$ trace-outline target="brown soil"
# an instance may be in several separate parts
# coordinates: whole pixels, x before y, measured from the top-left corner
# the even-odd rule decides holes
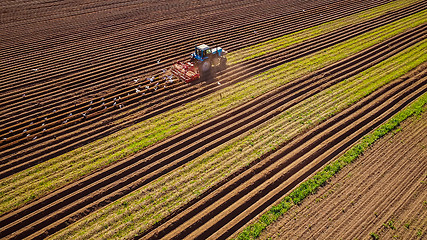
[[[111,26],[112,36],[105,36],[105,28],[100,32],[85,31],[84,38],[79,39],[73,44],[67,36],[45,42],[29,44],[27,48],[8,53],[5,75],[6,79],[1,85],[0,92],[4,92],[0,98],[6,108],[0,109],[0,114],[4,117],[0,121],[0,139],[5,139],[0,141],[0,177],[7,176],[106,136],[123,128],[222,88],[282,63],[317,51],[378,26],[424,9],[425,2],[410,7],[402,12],[391,13],[363,24],[346,28],[271,56],[265,56],[252,62],[244,73],[241,65],[235,65],[217,77],[223,85],[209,84],[187,86],[176,81],[166,88],[161,88],[156,91],[146,91],[146,95],[137,94],[135,90],[140,84],[144,86],[148,83],[144,76],[150,76],[158,74],[162,68],[170,67],[170,61],[184,57],[191,49],[184,48],[196,41],[188,35],[184,29],[198,26],[195,21],[187,18],[179,19],[180,14],[167,16],[176,20],[148,24],[139,18],[130,23],[135,32],[146,31],[157,41],[148,40],[130,31],[123,30],[123,26]],[[288,1],[288,7],[265,4],[268,8],[261,8],[255,3],[237,4],[230,6],[224,3],[218,11],[222,14],[230,10],[229,23],[234,24],[236,28],[217,29],[215,36],[209,34],[217,44],[228,50],[236,49],[335,19],[385,3],[388,0],[365,3],[359,1],[331,2],[326,0],[314,2]],[[19,57],[14,58],[14,54],[27,56],[26,52],[41,48],[45,49],[18,62]],[[175,47],[176,52],[164,55],[164,46]],[[92,57],[97,59],[97,64],[88,68],[84,61],[91,61]],[[28,73],[31,63],[39,66],[41,70]],[[73,50],[53,51],[59,45]],[[126,121],[119,124],[111,124],[116,120],[126,117]],[[134,46],[147,41],[145,50]],[[113,99],[122,97],[113,108]],[[197,41],[204,41],[209,36],[200,36]],[[302,8],[308,9],[304,15],[297,10]],[[158,58],[170,60],[155,64]],[[19,30],[9,36],[15,36],[18,40]],[[41,32],[47,32],[42,31],[45,25],[37,25]],[[78,21],[86,21],[84,13]],[[137,77],[141,78],[137,84],[132,81]],[[17,85],[16,78],[23,79]],[[219,14],[215,10],[209,14]],[[254,29],[258,29],[257,34],[253,34]],[[110,39],[118,38],[117,43]],[[81,117],[83,113],[87,114],[86,118]],[[63,41],[69,44],[62,46]],[[317,15],[322,12],[322,18]],[[9,41],[13,45],[18,43]],[[4,46],[11,48],[17,46]]]
[[[296,139],[271,155],[261,159],[258,163],[242,172],[237,176],[228,178],[226,183],[173,217],[166,222],[143,237],[145,239],[224,239],[240,229],[249,221],[261,213],[300,182],[367,133],[390,117],[405,105],[410,103],[412,98],[404,93],[409,89],[403,89],[397,85],[404,84],[405,80],[395,86],[386,86],[374,94]],[[421,74],[410,79],[422,78],[419,83],[425,85],[425,70]],[[423,92],[426,86],[416,90]]]
[[[422,32],[425,27],[421,27],[392,38],[346,59],[323,69],[313,74],[290,83],[229,112],[219,116],[152,147],[130,158],[117,163],[52,193],[0,218],[0,222],[4,230],[1,234],[14,233],[14,237],[18,238],[32,234],[39,237],[45,236],[62,228],[91,212],[178,167],[193,159],[202,153],[201,149],[208,150],[256,126],[306,98],[311,96],[333,84],[343,80],[396,53],[416,42],[423,37]],[[424,91],[425,80],[419,80],[427,73],[419,72],[416,78],[403,78],[391,84],[369,97],[370,101],[379,98],[383,101],[388,100],[384,96],[391,96],[397,93],[397,99],[402,99],[406,91],[410,99],[416,97]],[[384,108],[378,112],[372,113],[372,117],[384,112]],[[422,87],[414,93],[413,88]],[[368,123],[372,119],[366,118],[364,122]],[[391,95],[381,95],[389,91]],[[375,107],[380,101],[371,104]],[[370,125],[366,125],[363,129],[368,129]],[[398,109],[403,105],[399,105],[393,111]],[[240,222],[235,226],[239,226],[244,222]],[[346,125],[339,125],[341,129]],[[372,124],[377,124],[375,120]]]
[[[261,235],[261,239],[314,239],[369,239],[371,233],[375,233],[382,239],[425,239],[427,233],[427,112],[420,117],[412,118],[406,121],[394,132],[377,141],[374,146],[352,164],[345,168],[324,187],[315,194],[304,200],[300,206],[295,206],[277,222],[271,226]]]
[[[328,87],[364,70],[417,42],[422,38],[427,26],[422,26],[390,39],[348,58],[260,97],[248,103],[155,145],[130,158],[123,160],[39,199],[15,211],[3,215],[0,219],[0,237],[17,238],[42,238],[62,228],[112,201],[192,160],[205,150],[209,150],[234,137],[258,125],[282,111]],[[259,194],[247,197],[247,202],[240,200],[229,215],[222,213],[226,205],[214,206],[214,214],[207,214],[191,228],[181,231],[183,236],[197,233],[199,238],[204,238],[220,228],[225,221],[232,220],[233,214],[247,207],[258,206],[254,211],[242,211],[245,215],[220,231],[220,238],[226,237],[243,225],[298,182],[316,169],[329,159],[329,155],[320,158],[320,162],[313,157],[319,155],[318,151],[311,157],[304,160],[297,160],[302,153],[296,153],[286,161],[271,165],[292,150],[288,147],[278,153],[275,157],[263,159],[257,167],[242,170],[248,172],[238,176],[234,176],[208,191],[201,197],[208,197],[207,202],[214,202],[225,196],[225,204],[237,199],[243,194],[254,191],[255,184],[245,182],[250,174],[255,174],[260,186],[264,188],[261,193],[276,187],[267,200]],[[316,146],[326,137],[331,138],[329,144],[337,143],[338,148],[327,145],[330,154],[341,151],[373,127],[386,120],[389,116],[408,104],[419,95],[426,91],[425,71],[417,73],[413,78],[402,78],[365,99],[366,107],[359,104],[299,139],[298,141],[314,151]],[[83,143],[94,140],[90,134],[97,133],[96,137],[105,136],[110,130],[102,132],[105,126],[93,125],[97,121],[126,110],[114,109],[107,113],[94,107],[93,122],[70,118],[77,125],[68,125],[64,128],[58,124],[70,109],[78,111],[73,116],[80,114],[87,106],[80,105],[67,107],[67,111],[63,110],[60,116],[51,116],[53,132],[29,145],[22,147],[18,144],[21,135],[17,134],[16,142],[9,142],[2,153],[7,157],[15,151],[24,151],[19,158],[2,161],[0,174],[4,177],[43,161],[55,155],[61,154],[76,146],[69,147],[63,137],[59,141],[51,140],[51,136],[63,132],[65,137],[70,141]],[[311,48],[304,47],[306,43],[291,49],[284,49],[274,60],[268,55],[257,61],[265,61],[269,63],[260,67],[255,64],[250,72],[240,73],[238,65],[223,74],[223,79],[230,84],[241,81],[259,71],[264,70],[293,58],[300,57],[327,47],[351,36],[363,33],[367,29],[383,25],[395,19],[425,9],[424,2],[364,24],[364,28],[350,28],[332,33],[314,40]],[[207,94],[220,88],[206,87],[192,93],[198,93],[181,99],[171,98],[179,104]],[[285,186],[280,184],[281,177],[272,176],[280,170],[276,165],[289,167],[284,176],[291,176],[294,181]],[[125,98],[130,109],[140,105],[140,96],[130,95],[129,99]],[[222,214],[219,222],[210,221],[208,232],[196,229],[211,219],[216,214]],[[163,99],[173,97],[174,91],[188,91],[182,86],[177,85],[170,92],[164,91]],[[230,189],[239,185],[246,189],[238,194],[224,196]],[[181,221],[193,217],[197,213],[183,209],[178,214],[187,214]],[[196,209],[204,211],[206,201],[202,200]],[[93,132],[77,133],[72,131],[80,131],[83,126],[88,128]],[[271,176],[275,182],[269,185],[264,176]],[[356,129],[349,125],[356,119],[360,119]],[[279,23],[270,23],[274,29],[283,29]],[[324,7],[316,5],[313,11],[323,11]],[[145,104],[151,105],[154,98],[147,98]],[[163,106],[156,114],[171,109]],[[266,31],[264,38],[257,38],[257,41],[271,37]],[[97,99],[93,102],[98,106],[102,101]],[[300,169],[307,163],[311,168]],[[52,143],[50,148],[45,148],[47,143]],[[116,95],[108,95],[109,101]],[[122,125],[132,124],[134,119]],[[89,74],[88,79],[97,78]],[[159,68],[150,64],[149,68]],[[83,79],[75,78],[76,83]],[[147,114],[140,119],[152,116]],[[53,155],[49,155],[52,150],[56,151]],[[259,200],[263,203],[253,205]],[[233,44],[240,46],[237,40]],[[22,100],[16,100],[19,106]],[[351,132],[351,137],[344,137]],[[301,170],[301,175],[294,174]],[[334,4],[332,9],[340,6]],[[181,238],[180,233],[174,237]],[[131,61],[130,66],[137,64]],[[196,87],[188,89],[200,89]],[[106,126],[115,130],[112,126]]]

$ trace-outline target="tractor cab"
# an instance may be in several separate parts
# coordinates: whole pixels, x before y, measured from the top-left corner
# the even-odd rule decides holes
[[[195,54],[194,52],[191,57],[197,61],[201,61],[201,62],[209,58],[212,53],[212,51],[210,47],[205,44],[201,44],[203,45],[196,46],[195,50]]]

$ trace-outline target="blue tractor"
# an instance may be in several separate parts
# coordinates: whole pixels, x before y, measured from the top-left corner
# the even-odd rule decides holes
[[[200,79],[204,80],[210,77],[214,72],[225,69],[227,60],[226,56],[227,52],[220,47],[212,48],[204,44],[195,47],[195,52],[191,54],[191,58],[189,62],[182,62],[178,61],[172,68],[172,73],[182,80],[187,83]]]

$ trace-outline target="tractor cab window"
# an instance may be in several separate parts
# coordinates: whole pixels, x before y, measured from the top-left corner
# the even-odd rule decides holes
[[[211,54],[212,53],[211,49],[208,49],[204,51],[204,55],[203,56],[205,57]]]
[[[201,56],[202,56],[201,51],[201,50],[197,48],[196,51],[196,55]]]

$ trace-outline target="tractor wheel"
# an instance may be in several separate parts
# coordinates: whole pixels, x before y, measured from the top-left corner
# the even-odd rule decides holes
[[[199,70],[199,71],[203,73],[205,72],[209,72],[211,69],[211,63],[209,59],[206,60],[200,63]]]

